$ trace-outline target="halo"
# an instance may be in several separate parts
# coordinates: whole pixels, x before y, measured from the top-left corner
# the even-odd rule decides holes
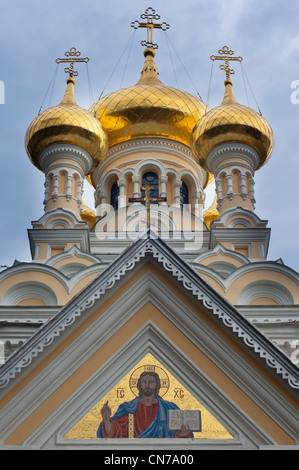
[[[160,386],[159,396],[162,397],[168,392],[170,385],[170,381],[168,375],[164,369],[157,365],[150,364],[146,364],[135,369],[132,373],[129,380],[129,386],[133,394],[137,397],[139,396],[139,392],[137,387],[138,380],[142,372],[154,372],[158,374],[160,379],[161,387]]]

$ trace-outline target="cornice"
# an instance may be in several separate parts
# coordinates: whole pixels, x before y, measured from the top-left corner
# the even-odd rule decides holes
[[[163,159],[161,154],[168,155],[172,155],[182,159],[183,162],[187,163],[193,167],[196,176],[199,172],[201,180],[205,180],[206,176],[206,171],[201,168],[195,161],[191,150],[185,145],[170,139],[164,139],[149,138],[145,139],[135,139],[115,145],[109,149],[107,156],[104,162],[94,170],[92,177],[94,182],[98,182],[107,169],[111,167],[111,165],[121,157],[130,157],[137,153],[149,153],[154,155],[148,158],[154,158],[161,161],[165,167],[171,171],[172,170],[169,166],[169,159]],[[129,167],[135,163],[135,160],[131,159],[126,161],[126,166]]]
[[[72,243],[80,242],[81,246],[84,251],[89,252],[90,250],[89,233],[88,228],[82,228],[50,229],[44,229],[37,228],[33,229],[28,229],[28,234],[32,256],[34,256],[34,248],[35,244],[39,242],[44,243],[67,243],[74,242]]]
[[[122,156],[138,152],[150,152],[158,150],[162,152],[171,153],[178,156],[186,155],[193,159],[192,153],[189,147],[176,141],[169,139],[165,139],[147,138],[145,139],[133,139],[129,141],[123,143],[117,144],[110,148],[107,154],[107,159],[110,158],[117,153],[118,156]]]
[[[93,164],[93,160],[89,153],[84,149],[75,145],[69,144],[65,144],[62,143],[58,144],[54,144],[46,148],[41,154],[39,158],[39,162],[41,167],[43,171],[47,171],[50,163],[58,159],[65,158],[70,158],[75,161],[83,168],[84,174],[87,174]]]
[[[216,147],[212,150],[209,153],[206,160],[206,163],[211,172],[214,174],[219,163],[224,160],[232,157],[235,159],[241,158],[246,160],[252,169],[252,171],[256,169],[259,163],[260,159],[258,152],[252,147],[238,142],[229,142],[231,143],[222,144]]]
[[[211,225],[210,238],[210,247],[213,248],[222,242],[241,242],[265,242],[265,252],[267,253],[269,245],[271,229],[269,228],[258,228],[252,227],[244,229],[242,228],[215,228]]]

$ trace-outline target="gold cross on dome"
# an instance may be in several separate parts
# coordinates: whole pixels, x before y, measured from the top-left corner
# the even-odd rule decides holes
[[[85,57],[86,58],[81,58],[81,52],[77,51],[75,47],[72,47],[69,51],[65,52],[65,56],[68,58],[57,58],[56,61],[57,64],[62,63],[69,63],[70,65],[69,67],[64,69],[64,70],[67,74],[68,72],[70,77],[78,76],[78,72],[74,70],[74,63],[77,62],[85,62],[85,63],[89,62],[89,58]]]
[[[220,69],[225,71],[226,73],[226,79],[230,79],[230,74],[234,74],[236,72],[232,69],[230,69],[229,64],[230,61],[237,61],[242,62],[243,60],[242,56],[237,57],[233,57],[234,51],[230,50],[228,46],[225,46],[217,52],[222,55],[218,56],[213,55],[209,58],[213,61],[218,60],[222,60],[226,63],[219,66]]]
[[[159,20],[160,17],[153,8],[150,7],[145,10],[145,12],[139,17],[148,21],[146,22],[140,22],[137,20],[131,22],[131,26],[135,29],[142,28],[147,28],[147,40],[140,41],[142,46],[149,47],[153,49],[157,49],[158,45],[153,43],[153,29],[156,28],[162,29],[164,31],[169,29],[170,25],[165,22],[161,23],[154,23],[153,20]]]

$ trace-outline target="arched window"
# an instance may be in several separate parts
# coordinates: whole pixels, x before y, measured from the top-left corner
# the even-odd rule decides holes
[[[116,181],[112,184],[110,194],[110,204],[116,211],[118,208],[118,203],[119,191],[118,182]]]
[[[151,190],[150,195],[152,197],[159,197],[159,185],[158,176],[153,172],[148,172],[144,174],[142,178],[142,186],[143,186],[148,183],[153,189]],[[144,197],[144,191],[142,191],[142,197]]]
[[[182,209],[185,204],[189,204],[189,191],[187,186],[185,182],[182,182],[182,184],[180,190],[180,206]]]

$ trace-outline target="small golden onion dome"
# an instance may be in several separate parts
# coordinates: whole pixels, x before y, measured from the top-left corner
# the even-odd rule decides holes
[[[211,205],[204,213],[204,222],[206,225],[209,230],[210,228],[210,226],[213,220],[217,220],[218,216],[219,218],[219,213],[217,209],[217,196],[216,193],[213,201]]]
[[[154,60],[155,52],[151,47],[144,50],[145,61],[140,80],[134,86],[116,91],[101,99],[89,109],[99,120],[107,132],[110,146],[136,138],[153,136],[154,137],[163,137],[177,141],[190,146],[190,136],[195,125],[206,112],[206,105],[198,98],[188,93],[165,85],[160,81]]]
[[[105,158],[108,148],[108,139],[105,131],[100,123],[89,111],[84,109],[77,105],[74,94],[74,87],[75,81],[73,77],[67,78],[67,88],[61,103],[46,110],[35,118],[27,129],[25,141],[25,145],[27,153],[32,163],[40,169],[39,161],[39,157],[42,151],[51,144],[60,143],[67,143],[77,145],[87,150],[93,159],[94,163],[91,171]]]
[[[224,98],[221,105],[207,112],[203,118],[198,122],[193,131],[190,144],[194,155],[200,165],[207,169],[205,161],[208,154],[213,148],[221,144],[229,142],[239,142],[247,144],[257,150],[260,156],[259,168],[268,161],[272,153],[274,141],[272,129],[268,123],[262,116],[252,109],[238,103],[235,98],[232,87],[233,83],[229,78],[224,81],[225,87],[225,91]]]
[[[90,230],[92,228],[96,221],[96,218],[95,211],[90,208],[86,203],[85,200],[84,195],[82,195],[82,202],[80,214],[82,221],[88,222]]]

